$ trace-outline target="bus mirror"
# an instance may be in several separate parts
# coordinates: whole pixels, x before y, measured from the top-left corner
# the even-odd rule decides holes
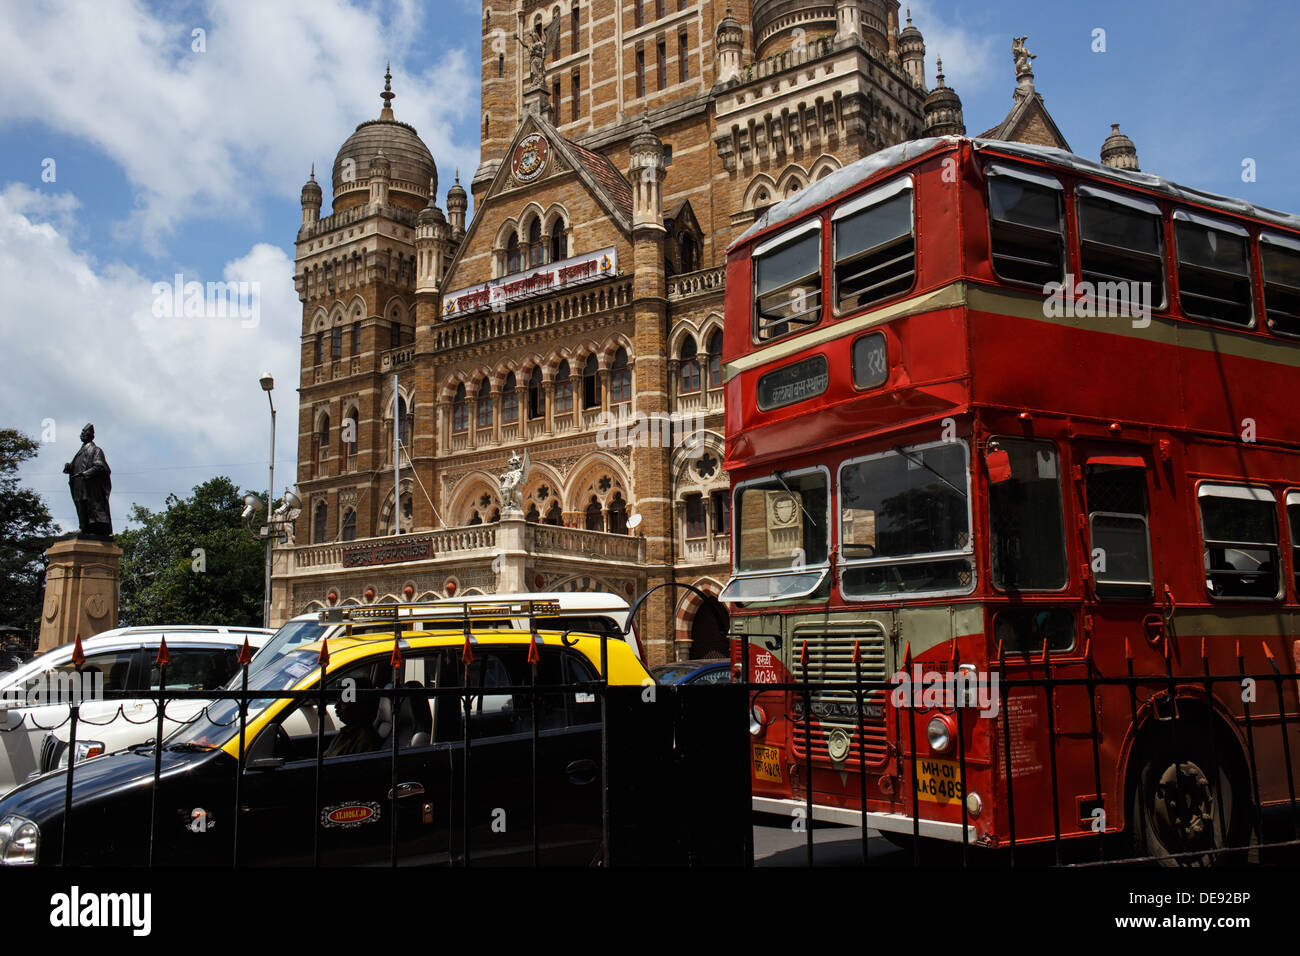
[[[1000,449],[986,451],[985,460],[990,482],[995,484],[1011,480],[1012,472],[1010,457],[1007,451]]]

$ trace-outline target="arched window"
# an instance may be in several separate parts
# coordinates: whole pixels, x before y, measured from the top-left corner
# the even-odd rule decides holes
[[[361,324],[359,321],[352,324],[351,347],[351,355],[358,356],[361,352]]]
[[[632,397],[631,376],[628,355],[625,349],[621,347],[616,351],[611,367],[610,384],[610,403],[617,404],[630,402]]]
[[[679,256],[682,272],[691,272],[699,268],[698,245],[694,237],[687,233],[682,233],[678,235]]]
[[[556,219],[551,228],[550,243],[550,261],[558,261],[566,258],[565,226],[563,219]]]
[[[550,506],[545,517],[544,523],[555,526],[562,526],[563,522],[563,516],[558,501],[553,501]]]
[[[491,394],[491,384],[489,379],[485,377],[480,384],[477,395],[477,426],[482,429],[491,427],[493,420],[493,412]]]
[[[698,392],[700,388],[700,365],[697,355],[697,346],[693,337],[687,336],[682,344],[680,352],[680,368],[679,391],[683,393],[691,393]]]
[[[317,447],[318,475],[323,475],[326,461],[328,457],[330,444],[330,421],[329,414],[324,414],[320,420],[316,437]]]
[[[542,372],[540,366],[535,366],[530,376],[528,386],[528,411],[530,419],[538,419],[545,416],[545,399],[542,380]]]
[[[592,495],[586,508],[585,515],[585,524],[586,530],[593,531],[604,531],[604,518],[602,508],[595,495]]]
[[[312,537],[313,543],[325,543],[326,539],[327,519],[327,506],[325,501],[319,501],[315,507],[313,515]]]
[[[714,388],[722,386],[722,368],[721,357],[723,346],[723,335],[721,330],[715,330],[708,340],[709,387]]]
[[[319,365],[323,363],[324,336],[324,332],[318,332],[315,337],[314,348],[314,364]]]
[[[343,330],[341,325],[335,325],[331,331],[331,356],[332,360],[339,360],[342,355],[342,336]]]
[[[340,433],[341,470],[347,470],[350,464],[355,465],[355,458],[358,448],[358,410],[354,407],[349,409],[345,415]]]
[[[506,274],[512,274],[522,271],[523,267],[523,261],[517,235],[512,232],[507,243],[506,250]]]
[[[468,520],[467,524],[471,526],[483,524],[482,518],[478,510],[474,509],[469,520]]]
[[[459,383],[454,396],[452,406],[452,431],[457,432],[465,432],[468,428],[468,412],[466,391],[464,383]]]
[[[573,389],[571,379],[571,370],[568,360],[563,360],[560,365],[556,375],[555,393],[555,406],[554,410],[556,414],[567,414],[573,411]]]
[[[530,504],[525,516],[527,522],[536,523],[540,523],[540,514],[535,503],[530,503]]]
[[[489,519],[489,523],[499,522],[500,518],[500,508],[494,508]]]
[[[544,264],[545,247],[543,243],[540,219],[534,217],[529,227],[528,240],[528,267],[530,268]]]
[[[601,403],[598,360],[595,354],[591,353],[587,358],[584,365],[582,374],[583,384],[583,409],[599,408]]]
[[[356,539],[356,530],[357,518],[355,510],[349,509],[345,514],[343,520],[341,534],[341,540],[346,541],[351,541]]]
[[[608,526],[608,531],[612,533],[627,534],[627,506],[621,492],[616,491],[607,508]]]
[[[516,374],[510,371],[507,376],[503,387],[501,399],[502,409],[502,422],[508,424],[517,422],[519,415],[519,405]]]
[[[398,430],[399,440],[402,445],[409,446],[412,421],[404,398],[399,395],[397,401],[397,408]]]

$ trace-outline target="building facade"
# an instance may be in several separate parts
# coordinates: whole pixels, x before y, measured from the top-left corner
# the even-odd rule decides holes
[[[295,277],[303,308],[297,487],[304,504],[290,544],[276,551],[272,615],[277,621],[318,607],[518,590],[603,590],[628,598],[677,580],[698,590],[661,587],[648,598],[638,627],[654,661],[724,653],[725,612],[715,599],[730,566],[728,479],[722,469],[722,329],[725,248],[764,209],[846,163],[909,138],[965,132],[960,100],[940,74],[926,87],[924,38],[894,0],[563,0],[484,0],[482,21],[481,160],[469,183],[474,209],[458,175],[439,208],[437,163],[412,127],[396,119],[388,77],[379,118],[360,123],[332,165],[332,212],[322,218],[323,191],[313,175],[303,189]],[[1034,88],[1027,57],[1018,52],[1013,113],[989,134],[1066,146]],[[519,514],[502,501],[501,480],[515,454],[527,460]]]

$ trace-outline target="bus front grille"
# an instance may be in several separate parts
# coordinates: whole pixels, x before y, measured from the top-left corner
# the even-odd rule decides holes
[[[868,629],[850,633],[801,633],[796,635],[791,649],[794,681],[815,684],[845,684],[843,690],[836,687],[815,689],[810,694],[812,717],[812,757],[831,762],[831,738],[836,737],[841,748],[845,743],[836,730],[848,737],[844,763],[855,764],[864,758],[867,765],[882,763],[889,749],[883,713],[888,690],[880,688],[868,690],[864,685],[887,680],[884,633],[878,630]],[[792,709],[794,752],[801,759],[806,753],[809,724],[803,711],[804,695],[797,691],[792,694]],[[858,669],[853,660],[855,643],[857,647],[863,684],[861,726],[859,722],[856,682]]]

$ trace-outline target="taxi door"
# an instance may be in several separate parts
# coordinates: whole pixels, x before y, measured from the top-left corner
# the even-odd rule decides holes
[[[342,749],[333,743],[347,725],[333,702],[324,708],[325,755],[319,777],[319,805],[317,801],[317,700],[305,700],[263,730],[250,747],[241,796],[240,863],[310,865],[317,851],[323,865],[388,865],[395,849],[399,865],[446,862],[449,809],[437,795],[440,783],[447,775],[447,749],[422,745],[429,738],[418,713],[424,697],[412,693],[398,705],[396,717],[382,686],[371,722],[375,732]],[[335,679],[356,678],[361,688],[392,675],[386,661],[343,672]],[[422,656],[404,662],[404,684],[420,680],[430,661]],[[393,734],[399,745],[395,764],[392,751]]]

